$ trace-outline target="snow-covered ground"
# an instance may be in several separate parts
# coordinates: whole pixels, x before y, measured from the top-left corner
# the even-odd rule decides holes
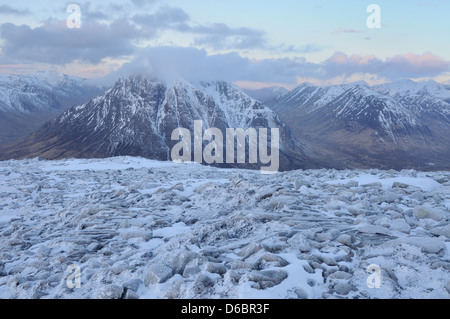
[[[450,298],[450,172],[382,171],[376,170],[356,171],[317,170],[285,172],[267,176],[256,171],[219,169],[192,164],[161,163],[140,158],[121,157],[112,159],[47,161],[31,160],[0,162],[0,298],[336,298]],[[369,288],[368,279],[373,284],[376,273],[367,273],[368,265],[380,266],[380,288]],[[80,288],[68,288],[76,283],[77,269],[80,275]]]

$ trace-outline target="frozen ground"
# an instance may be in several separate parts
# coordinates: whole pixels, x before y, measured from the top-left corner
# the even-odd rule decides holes
[[[336,298],[450,298],[450,172],[427,173],[412,171],[347,171],[319,170],[286,172],[268,176],[255,171],[225,170],[191,164],[162,163],[139,158],[122,157],[113,159],[49,161],[29,160],[0,162],[0,298]],[[380,288],[368,288],[367,280],[375,275],[365,271],[371,263],[380,267]],[[74,274],[68,271],[69,265],[76,265],[80,271],[80,288],[69,288],[67,282],[75,284]]]

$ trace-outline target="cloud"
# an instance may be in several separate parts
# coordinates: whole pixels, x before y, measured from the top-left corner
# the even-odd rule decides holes
[[[156,12],[148,14],[139,14],[134,16],[131,20],[140,26],[150,30],[171,30],[186,34],[190,34],[194,36],[194,45],[208,47],[216,50],[229,49],[247,49],[262,48],[267,46],[266,39],[266,32],[250,28],[242,27],[233,28],[223,23],[215,23],[207,25],[195,24],[184,10],[167,6],[159,8]]]
[[[356,73],[362,73],[373,74],[390,79],[407,78],[415,78],[438,75],[449,70],[450,63],[437,56],[430,53],[426,53],[419,55],[411,53],[396,56],[382,60],[373,56],[367,56],[353,55],[349,56],[341,52],[337,52],[322,64],[319,71],[322,77],[331,77],[344,75],[349,76]]]
[[[223,23],[196,23],[183,9],[165,5],[147,10],[140,10],[141,13],[132,15],[132,11],[155,4],[158,0],[130,0],[119,12],[111,17],[109,13],[118,11],[112,7],[114,3],[109,4],[108,10],[102,11],[92,2],[87,1],[83,5],[82,27],[78,29],[68,29],[65,21],[48,20],[41,26],[33,28],[26,25],[19,26],[11,23],[0,24],[1,47],[0,56],[3,64],[21,64],[44,63],[60,66],[83,64],[93,68],[112,60],[121,61],[125,58],[135,56],[133,62],[127,64],[113,76],[130,74],[132,70],[150,69],[153,73],[168,77],[180,76],[190,80],[216,80],[282,83],[288,85],[295,85],[299,78],[326,81],[333,79],[352,79],[362,74],[375,78],[393,80],[400,78],[421,78],[438,76],[450,71],[449,62],[431,53],[417,54],[401,54],[385,59],[381,59],[374,56],[348,55],[339,51],[323,62],[317,63],[308,62],[302,55],[322,51],[324,48],[313,43],[294,46],[283,44],[275,46],[267,42],[267,35],[265,31],[246,27],[233,27]],[[164,33],[184,36],[193,47],[160,46],[143,49],[137,45],[149,44],[146,40],[162,42],[169,39]],[[263,50],[269,53],[296,55],[301,58],[275,58],[256,61],[242,56],[239,52],[245,52],[252,49]],[[0,13],[28,14],[26,10],[18,10],[6,5],[0,5]],[[355,33],[364,31],[340,28],[333,33]],[[209,54],[208,51],[219,51],[232,52],[225,54]]]
[[[240,81],[269,81],[290,84],[296,84],[297,76],[304,70],[315,66],[302,59],[267,59],[259,61],[255,61],[235,53],[220,54],[208,55],[207,51],[203,49],[180,47],[152,47],[141,50],[136,58],[131,62],[127,63],[119,70],[108,77],[108,82],[114,82],[117,78],[126,76],[133,73],[144,73],[168,80],[180,77],[189,81],[202,81],[223,80],[231,82]]]
[[[240,28],[233,28],[221,23],[216,23],[208,26],[201,26],[187,29],[187,31],[198,35],[195,41],[195,45],[206,46],[216,49],[248,49],[263,48],[267,46],[265,35],[266,35],[264,31],[256,30],[249,28],[242,27]]]
[[[137,36],[138,30],[132,25],[126,21],[122,20],[116,20],[110,24],[92,23],[84,23],[82,28],[78,29],[71,29],[67,28],[65,21],[56,23],[53,22],[47,23],[41,27],[31,28],[25,25],[19,26],[9,23],[0,25],[0,34],[4,42],[2,46],[2,53],[3,57],[23,62],[40,62],[58,64],[64,64],[79,60],[93,63],[97,63],[106,57],[118,57],[128,55],[133,53],[135,49],[131,42]]]
[[[92,22],[96,21],[107,20],[109,19],[109,17],[105,10],[100,10],[92,9],[92,2],[86,2],[81,6],[82,14],[82,21]]]
[[[151,14],[137,14],[131,19],[140,26],[144,26],[148,28],[161,29],[176,28],[178,24],[187,23],[190,19],[189,15],[183,10],[179,8],[167,7],[162,7],[155,12]]]
[[[316,44],[307,44],[299,46],[289,45],[285,45],[283,44],[272,48],[273,50],[278,52],[281,53],[289,53],[306,54],[319,52],[323,50],[323,47]]]
[[[361,33],[362,31],[354,29],[347,29],[341,28],[336,30],[332,33]]]
[[[152,5],[158,1],[159,0],[131,0],[131,3],[137,7],[142,8],[147,6]]]
[[[433,76],[441,73],[445,71],[449,70],[450,63],[437,56],[430,53],[426,53],[419,55],[410,53],[403,55],[397,55],[392,58],[386,61],[388,71],[391,67],[394,72],[397,72],[406,76]]]
[[[21,16],[29,15],[31,11],[27,10],[22,10],[16,9],[8,5],[1,5],[0,8],[0,14],[5,14]]]
[[[399,55],[384,60],[371,56],[348,55],[338,52],[328,59],[320,63],[312,63],[303,58],[286,58],[254,60],[242,56],[237,53],[219,54],[209,55],[206,50],[182,47],[151,47],[141,50],[135,59],[110,76],[111,81],[130,74],[144,72],[160,78],[169,79],[180,77],[189,81],[214,80],[223,80],[233,82],[267,82],[278,83],[292,86],[298,83],[298,79],[310,79],[319,83],[332,82],[334,78],[342,81],[349,80],[353,81],[363,75],[373,81],[382,80],[393,80],[401,78],[418,78],[443,74],[449,70],[449,63],[434,55],[427,53],[420,55],[411,54]]]
[[[0,55],[3,60],[10,60],[21,63],[30,62],[40,62],[64,65],[78,60],[84,62],[97,63],[106,58],[118,58],[133,54],[144,41],[155,39],[167,30],[190,35],[193,45],[216,50],[226,49],[233,50],[263,48],[268,48],[265,37],[265,32],[244,27],[233,28],[223,23],[216,23],[209,25],[195,24],[186,12],[179,8],[164,6],[151,13],[139,14],[126,18],[128,14],[124,12],[122,18],[111,19],[103,12],[93,9],[90,2],[86,2],[83,7],[82,25],[80,29],[68,29],[65,21],[48,20],[41,26],[33,28],[26,25],[19,26],[11,23],[4,23],[0,25],[0,35],[3,41]],[[154,2],[136,1],[135,5],[146,5]]]

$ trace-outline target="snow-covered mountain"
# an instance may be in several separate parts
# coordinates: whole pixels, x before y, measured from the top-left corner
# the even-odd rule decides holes
[[[384,136],[395,142],[406,130],[408,134],[413,134],[422,132],[426,134],[426,129],[420,126],[420,122],[412,111],[404,106],[389,95],[384,95],[372,89],[364,81],[350,84],[325,87],[323,88],[314,86],[308,83],[302,85],[287,94],[280,97],[277,102],[274,108],[281,113],[290,113],[295,112],[300,113],[305,116],[310,120],[317,117],[318,125],[325,124],[329,128],[330,121],[335,125],[348,125],[349,122],[362,127],[368,127],[377,131],[381,138]]]
[[[311,148],[323,151],[320,156],[339,158],[338,166],[346,167],[355,165],[393,167],[425,165],[437,162],[449,166],[448,160],[450,133],[450,105],[447,101],[450,97],[450,86],[432,82],[418,83],[411,81],[400,81],[371,87],[366,82],[360,82],[324,87],[319,87],[306,83],[279,97],[270,105],[289,126],[296,137],[308,140]]]
[[[235,86],[225,82],[203,82],[192,84],[182,80],[167,82],[140,75],[133,75],[127,78],[121,79],[108,91],[86,103],[72,108],[44,126],[26,141],[10,149],[4,157],[38,156],[48,158],[81,157],[104,157],[124,155],[139,156],[161,160],[171,160],[170,151],[177,142],[171,139],[173,130],[180,127],[194,132],[194,121],[201,120],[204,128],[218,128],[225,134],[227,128],[280,128],[280,150],[283,154],[280,160],[285,169],[305,159],[300,150],[301,145],[293,139],[289,130],[273,111],[266,107],[260,102],[248,96]],[[291,160],[285,156],[293,156]]]
[[[274,87],[270,87],[253,90],[251,89],[244,89],[243,91],[251,97],[264,103],[280,96],[287,93],[288,91],[286,88],[277,86],[272,86]]]
[[[405,108],[413,112],[416,116],[428,118],[432,120],[438,120],[442,122],[450,122],[450,85],[441,84],[434,81],[420,82],[415,82],[407,80],[404,80],[376,86],[372,88],[376,91],[391,97],[399,103]]]
[[[399,80],[394,82],[377,85],[373,87],[374,90],[383,94],[392,96],[393,97],[401,97],[409,95],[415,96],[420,95],[427,93],[434,97],[450,103],[450,85],[438,83],[432,80],[424,82],[415,82],[411,80],[405,80]]]
[[[7,75],[4,74],[0,75],[0,110],[5,112],[30,114],[45,111],[57,110],[64,107],[61,103],[61,99],[66,98],[71,98],[75,96],[81,96],[84,94],[85,80],[83,79],[55,73],[43,72],[37,72],[33,74],[27,75],[11,74]]]
[[[37,131],[24,140],[0,149],[0,158],[4,159],[37,156],[48,158],[87,157],[103,157],[123,155],[141,156],[165,161],[171,158],[170,151],[177,142],[170,139],[174,128],[182,127],[194,132],[194,121],[201,120],[205,129],[215,127],[226,133],[226,128],[280,128],[281,169],[326,167],[345,168],[365,168],[369,167],[386,168],[448,169],[450,165],[450,86],[430,81],[421,83],[405,80],[371,87],[363,82],[320,87],[307,83],[266,102],[270,109],[261,102],[251,97],[232,84],[220,81],[191,83],[181,80],[163,81],[146,76],[134,75],[120,80],[109,90],[86,103],[79,104],[37,130],[36,126],[49,118],[65,102],[88,96],[81,80],[65,76],[53,76],[43,73],[37,77],[15,76],[4,77],[0,84],[8,88],[9,99],[5,98],[0,111],[3,130],[11,130],[10,125],[21,121]]]
[[[86,101],[101,92],[100,88],[87,84],[85,79],[78,78],[60,74],[48,72],[37,72],[32,74],[27,75],[9,74],[0,74],[0,143],[8,142],[27,135],[38,128],[50,119],[60,114],[72,106]]]

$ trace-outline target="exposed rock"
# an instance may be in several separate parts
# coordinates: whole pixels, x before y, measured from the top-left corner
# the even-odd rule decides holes
[[[265,253],[260,257],[256,263],[257,270],[258,269],[263,269],[271,267],[284,267],[288,265],[289,263],[283,258],[279,256],[269,253]]]
[[[311,246],[306,237],[306,236],[301,233],[297,233],[289,239],[288,238],[288,243],[294,248],[300,251],[301,252],[308,252],[311,250]]]
[[[110,285],[101,289],[97,296],[97,299],[121,299],[123,292],[123,287],[116,285]]]
[[[263,271],[254,271],[250,272],[249,276],[249,280],[259,283],[261,288],[263,289],[272,287],[278,285],[284,280],[288,277],[288,273],[286,271],[282,270],[265,270]]]
[[[384,235],[389,234],[389,230],[383,227],[373,225],[365,224],[359,224],[357,228],[358,232],[362,233],[373,234],[382,234]]]
[[[395,219],[391,221],[389,227],[390,229],[402,232],[408,234],[410,233],[411,229],[410,225],[405,222],[404,220],[399,219]]]
[[[338,265],[336,261],[332,258],[327,256],[318,256],[319,260],[324,263],[328,265],[329,266],[336,266]]]
[[[196,274],[200,272],[201,270],[199,266],[199,259],[194,259],[186,265],[183,271],[183,277],[187,277],[186,278]]]
[[[421,248],[423,252],[438,254],[441,250],[445,249],[445,243],[441,240],[437,238],[421,237],[404,237],[406,238],[401,238],[386,242],[386,245],[397,245],[402,243],[407,244],[413,245]]]
[[[303,266],[303,267],[305,271],[311,274],[314,274],[315,272],[313,268],[308,264],[306,265]]]
[[[172,277],[173,273],[174,273],[173,269],[169,267],[162,264],[153,264],[148,268],[147,273],[144,282],[145,286],[149,286],[150,284],[154,284],[163,283]]]
[[[339,282],[333,287],[333,288],[336,293],[340,295],[348,295],[351,291],[355,290],[355,287],[347,283]]]
[[[348,280],[348,279],[352,278],[352,275],[346,272],[341,271],[337,271],[333,273],[327,278],[334,279],[344,279]]]
[[[294,293],[297,295],[298,299],[308,299],[308,295],[302,288],[298,287],[294,289]]]
[[[201,274],[196,278],[192,289],[193,289],[194,292],[199,295],[203,294],[207,292],[207,288],[215,286],[214,285],[214,281],[212,278],[205,274]]]
[[[450,272],[450,262],[440,261],[439,261],[431,264],[431,269],[436,269],[441,268],[446,270]]]
[[[205,270],[211,273],[214,273],[222,275],[226,273],[227,271],[227,269],[225,265],[221,263],[216,263],[208,262],[206,265],[206,266]]]
[[[409,185],[404,183],[398,182],[394,182],[392,186],[392,188],[400,188],[405,189],[409,187]]]
[[[448,225],[436,227],[432,228],[430,231],[433,235],[440,236],[444,236],[450,239],[450,224],[448,224]]]
[[[262,245],[253,243],[250,243],[250,244],[240,250],[240,251],[236,254],[244,259],[245,259],[254,254],[260,250],[263,249]]]
[[[352,244],[352,239],[351,235],[345,234],[340,234],[336,239],[336,241],[344,245],[349,246]]]
[[[419,206],[414,208],[413,212],[414,216],[418,219],[430,218],[439,221],[445,218],[445,212],[435,208],[425,207]]]
[[[143,281],[139,279],[133,279],[124,283],[123,286],[124,289],[133,290],[131,291],[137,292],[139,288],[139,286],[143,284]]]
[[[191,251],[182,251],[172,257],[168,262],[168,266],[172,269],[174,273],[178,274],[182,274],[184,270],[186,265],[193,260],[197,258],[200,258],[200,255]]]
[[[123,295],[122,298],[123,299],[131,300],[135,300],[139,299],[139,297],[134,291],[130,289],[126,289],[126,290]]]
[[[232,262],[231,261],[230,268],[234,270],[241,269],[253,269],[254,267],[254,265],[250,263],[246,262],[242,262],[242,261],[237,260]]]
[[[152,237],[152,232],[135,230],[130,229],[132,230],[121,231],[120,236],[125,240],[129,240],[135,238],[141,238],[146,241],[150,240]]]

